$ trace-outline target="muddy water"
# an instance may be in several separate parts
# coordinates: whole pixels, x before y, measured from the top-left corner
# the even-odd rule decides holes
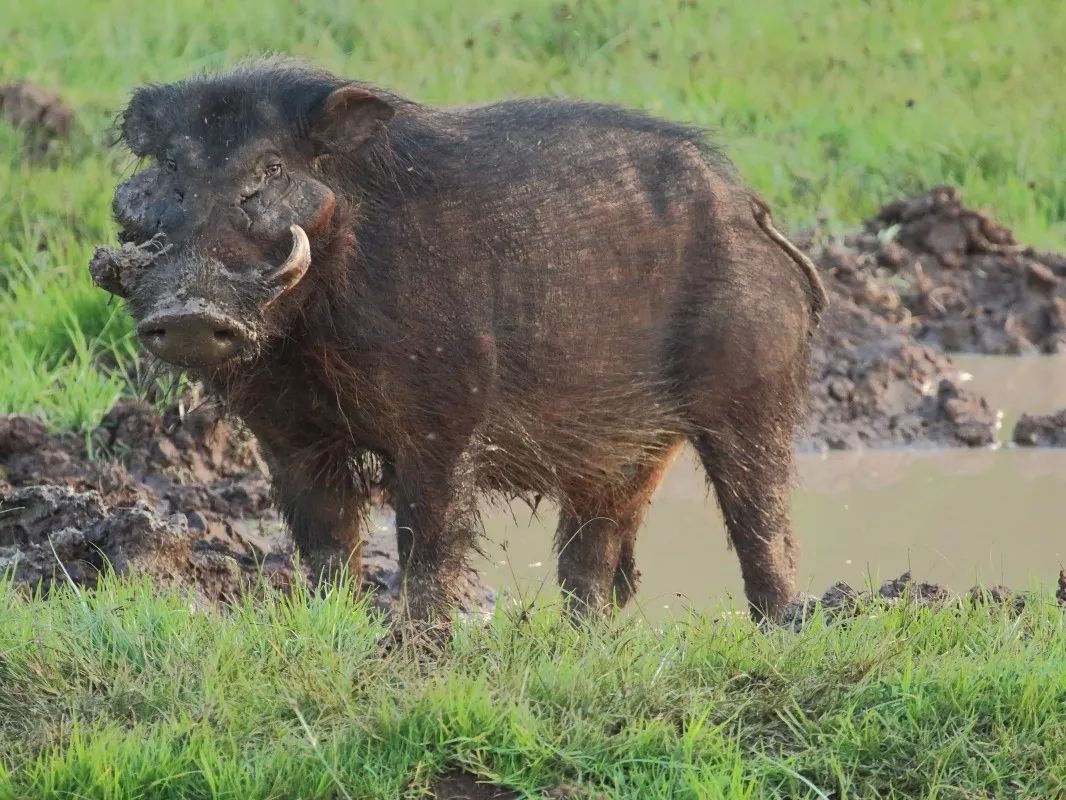
[[[886,579],[906,570],[961,591],[978,582],[1024,588],[1036,579],[1046,583],[1054,579],[1060,563],[1066,563],[1066,450],[1030,450],[1005,445],[995,449],[902,450],[805,454],[800,457],[798,487],[793,500],[794,518],[803,548],[799,578],[803,589],[819,592],[840,578],[860,586],[872,577]],[[736,556],[727,548],[724,526],[691,453],[676,461],[653,500],[639,543],[637,560],[643,576],[638,600],[645,615],[659,617],[687,606],[714,610],[743,595]],[[551,549],[555,510],[543,507],[535,518],[527,508],[516,503],[511,509],[486,511],[487,557],[478,564],[495,587],[550,602],[557,600]],[[1042,413],[1066,407],[1066,358],[956,357],[960,370],[973,376],[971,385],[1004,414],[1000,438],[1006,441],[1022,411]]]

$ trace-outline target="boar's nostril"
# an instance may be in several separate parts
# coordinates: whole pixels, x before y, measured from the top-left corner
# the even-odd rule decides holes
[[[197,313],[171,314],[153,316],[138,326],[138,333],[147,349],[166,362],[188,367],[216,365],[239,354],[246,342],[246,338],[238,327],[225,319],[213,314]]]

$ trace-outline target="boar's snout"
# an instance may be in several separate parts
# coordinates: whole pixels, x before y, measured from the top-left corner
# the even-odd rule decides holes
[[[207,310],[178,310],[155,314],[138,324],[138,334],[147,349],[163,361],[183,367],[204,367],[218,365],[236,356],[245,349],[249,342],[240,325],[220,314]]]

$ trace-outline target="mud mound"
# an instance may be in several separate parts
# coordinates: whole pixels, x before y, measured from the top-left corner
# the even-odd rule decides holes
[[[851,300],[830,283],[831,304],[816,335],[812,352],[810,420],[802,445],[825,449],[849,449],[866,446],[926,444],[982,446],[993,444],[998,420],[983,399],[964,389],[950,360],[915,341],[902,326],[885,320]]]
[[[958,598],[942,585],[914,580],[910,572],[905,572],[900,577],[885,582],[875,590],[857,591],[845,582],[839,582],[830,587],[821,597],[811,595],[801,596],[787,606],[780,624],[797,632],[803,629],[820,609],[829,621],[841,621],[855,617],[877,605],[907,602],[922,606],[940,606],[959,599],[974,604],[1007,605],[1019,613],[1030,600],[1027,593],[1012,591],[1002,586],[985,587],[975,586],[962,598]],[[1066,612],[1066,568],[1059,573],[1057,590],[1055,598]]]
[[[1066,410],[1061,410],[1052,414],[1042,415],[1035,415],[1023,414],[1015,426],[1012,437],[1015,444],[1022,446],[1066,447]]]
[[[71,434],[51,435],[39,421],[26,417],[0,417],[0,478],[17,487],[36,484],[65,486],[82,491],[97,491],[109,506],[131,505],[141,500],[164,515],[179,513],[190,514],[193,529],[199,527],[219,536],[232,536],[232,519],[261,519],[272,515],[268,481],[253,442],[227,425],[212,406],[203,406],[189,413],[174,405],[162,416],[146,403],[134,401],[117,403],[87,440]]]
[[[37,150],[47,150],[52,141],[69,136],[74,120],[73,111],[56,95],[40,87],[24,81],[0,85],[0,117],[17,127],[28,129],[31,133],[32,143]]]
[[[1066,275],[1066,257],[1038,253],[1015,244],[1011,232],[985,215],[963,207],[958,190],[940,186],[928,192],[887,205],[857,234],[819,248],[806,244],[825,281],[832,303],[814,340],[810,431],[805,443],[832,450],[865,446],[923,444],[982,446],[993,444],[999,420],[982,398],[965,389],[953,364],[940,350],[992,353],[1053,352],[1066,345],[1066,299],[1060,296],[1060,275]]]
[[[889,204],[865,224],[862,232],[831,244],[814,256],[839,293],[890,322],[901,324],[922,342],[950,352],[968,352],[989,354],[1066,353],[1066,256],[1042,252],[1017,244],[1011,231],[986,214],[963,207],[960,190],[944,186]]]
[[[272,508],[266,471],[252,440],[231,428],[210,405],[187,412],[178,404],[161,415],[145,403],[129,402],[116,405],[89,438],[52,434],[37,420],[22,416],[0,417],[0,569],[13,568],[16,582],[47,591],[59,580],[91,587],[104,568],[147,575],[163,583],[191,588],[205,604],[229,601],[256,584],[261,571],[270,585],[282,587],[309,580],[294,568],[291,545]],[[364,588],[374,589],[377,606],[393,611],[400,587],[394,536],[386,526],[373,530],[364,548]],[[462,610],[471,613],[491,608],[494,598],[471,573],[466,582]]]
[[[102,571],[109,568],[121,574],[132,572],[145,574],[164,584],[186,586],[194,589],[201,600],[211,602],[232,600],[241,588],[244,572],[254,573],[248,556],[190,534],[186,517],[178,513],[164,518],[144,501],[108,510],[97,491],[81,492],[63,486],[37,485],[14,490],[3,499],[4,513],[0,518],[0,568],[13,567],[15,581],[48,592],[56,582],[70,581],[81,586],[92,586]],[[291,579],[292,571],[282,564],[281,574]]]

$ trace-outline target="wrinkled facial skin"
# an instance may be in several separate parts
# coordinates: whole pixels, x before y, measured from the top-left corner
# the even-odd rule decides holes
[[[144,346],[163,360],[185,367],[211,366],[227,360],[254,354],[269,328],[267,310],[289,287],[293,276],[280,269],[294,243],[293,225],[310,234],[320,234],[328,227],[336,202],[332,190],[309,175],[286,170],[287,164],[268,142],[226,156],[221,168],[195,156],[192,148],[166,156],[164,164],[151,167],[118,186],[113,205],[114,214],[122,229],[121,241],[138,245],[156,238],[167,249],[149,264],[119,264],[119,293],[126,297]],[[264,154],[251,156],[248,151],[263,150]]]
[[[211,368],[235,359],[254,357],[283,324],[276,311],[280,297],[293,291],[308,271],[312,244],[329,236],[338,198],[316,175],[314,163],[329,143],[312,135],[341,127],[358,146],[369,137],[376,124],[392,115],[387,106],[361,87],[342,87],[329,95],[306,136],[267,101],[232,87],[212,87],[175,98],[179,87],[150,87],[135,94],[123,120],[123,137],[135,154],[152,160],[152,164],[120,185],[114,194],[113,214],[120,227],[121,248],[99,248],[89,268],[99,286],[126,300],[144,346],[163,361],[184,367]],[[185,103],[176,111],[168,103]]]

